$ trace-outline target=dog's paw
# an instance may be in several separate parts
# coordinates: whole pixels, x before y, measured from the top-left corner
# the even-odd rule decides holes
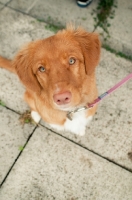
[[[84,136],[85,134],[85,129],[84,129],[82,131],[81,129],[78,133],[74,133],[79,136]]]
[[[79,114],[81,113],[78,114],[78,112],[75,117],[74,117],[72,121],[68,119],[66,121],[64,125],[65,129],[65,130],[69,130],[70,132],[75,134],[79,136],[84,136],[85,134],[86,127],[90,122],[92,120],[92,116],[90,116],[87,118],[85,117],[85,113],[83,114],[84,113]]]
[[[41,116],[37,113],[39,112],[33,111],[31,111],[31,116],[34,121],[38,124],[41,119]]]
[[[66,131],[67,133],[67,131],[71,133],[75,134],[79,136],[84,136],[85,134],[85,126],[82,130],[82,128],[78,129],[77,127],[77,130],[74,126],[74,128],[70,127],[69,129],[66,127],[58,125],[52,124],[50,124],[51,128],[55,129],[57,131]]]
[[[74,129],[70,130],[70,132],[78,136],[84,136],[86,132],[86,128],[85,127],[82,127],[77,129],[72,130]]]

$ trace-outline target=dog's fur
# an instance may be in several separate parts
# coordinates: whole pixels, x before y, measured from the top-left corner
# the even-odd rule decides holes
[[[80,107],[92,102],[97,96],[97,91],[95,77],[95,69],[98,64],[100,56],[100,42],[97,33],[89,33],[81,28],[76,29],[72,28],[68,28],[65,30],[59,31],[57,34],[46,39],[31,42],[21,50],[18,53],[15,58],[11,61],[4,58],[0,56],[0,66],[9,70],[12,72],[17,74],[22,82],[26,88],[25,96],[25,100],[29,105],[31,109],[31,114],[35,121],[38,122],[41,116],[44,121],[48,123],[52,126],[60,130],[64,129],[69,130],[74,133],[82,136],[85,132],[85,127],[88,122],[96,112],[96,106],[88,110],[77,113],[73,116],[73,120],[71,121],[66,117],[67,111],[71,111],[78,107]],[[71,96],[70,102],[66,104],[59,105],[55,102],[53,97],[57,94],[62,94],[66,92],[70,92]],[[45,71],[40,71],[41,66],[45,67]],[[69,59],[72,59],[73,63],[69,63]]]

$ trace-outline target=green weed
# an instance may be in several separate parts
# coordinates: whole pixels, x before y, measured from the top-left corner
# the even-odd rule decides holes
[[[95,26],[94,31],[99,25],[100,29],[101,27],[107,35],[105,38],[105,40],[109,37],[110,37],[108,28],[111,26],[111,25],[108,19],[113,19],[115,14],[115,8],[117,7],[117,3],[116,0],[100,0],[96,9],[93,10],[91,14],[94,16]]]
[[[4,102],[1,100],[0,101],[0,105],[4,107],[6,106]]]
[[[19,149],[21,151],[25,150],[24,149],[24,146],[20,146]]]
[[[59,30],[62,28],[55,25],[51,24],[49,24],[45,25],[45,27],[46,29],[51,31],[55,33],[59,31]]]
[[[22,125],[24,125],[26,123],[33,123],[33,118],[32,120],[30,111],[26,111],[25,113],[21,114],[20,118],[19,119]]]

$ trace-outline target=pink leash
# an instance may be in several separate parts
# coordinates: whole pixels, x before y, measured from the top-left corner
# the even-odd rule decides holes
[[[132,78],[132,73],[130,74],[121,81],[114,86],[106,92],[101,95],[96,99],[95,99],[93,103],[89,104],[88,105],[89,108],[92,107],[98,103],[105,97],[109,94],[110,94],[122,85],[126,82]]]
[[[101,95],[96,99],[95,99],[93,103],[87,104],[86,106],[79,108],[76,109],[67,113],[67,115],[68,119],[72,120],[72,115],[77,112],[79,112],[83,110],[89,109],[96,105],[97,104],[108,95],[110,94],[126,82],[132,78],[132,73],[130,74],[121,81],[114,86],[106,92]]]

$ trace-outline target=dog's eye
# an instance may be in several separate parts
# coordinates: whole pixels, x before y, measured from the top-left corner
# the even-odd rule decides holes
[[[76,62],[76,59],[72,57],[69,59],[69,64],[72,65]]]
[[[45,68],[42,66],[40,66],[39,69],[39,71],[43,73],[44,71],[45,73]]]

